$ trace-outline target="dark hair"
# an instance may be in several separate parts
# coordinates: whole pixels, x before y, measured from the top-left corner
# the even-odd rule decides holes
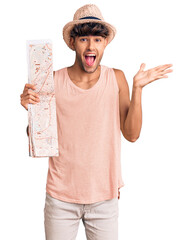
[[[91,35],[96,36],[101,36],[105,38],[108,36],[109,36],[109,32],[108,28],[104,25],[100,23],[94,22],[88,22],[90,23],[75,24],[73,29],[71,30],[70,37],[74,38],[74,40],[76,36],[87,36]]]

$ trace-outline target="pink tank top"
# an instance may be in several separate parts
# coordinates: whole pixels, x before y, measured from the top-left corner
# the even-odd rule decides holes
[[[59,157],[49,157],[49,165],[47,177],[46,192],[56,199],[73,203],[89,204],[114,198],[120,198],[120,193],[119,189],[125,185],[122,179],[121,172],[121,137],[119,107],[119,90],[115,74],[113,69],[101,64],[101,70],[99,79],[90,89],[83,89],[74,84],[69,77],[66,67],[55,71],[54,81],[55,85],[56,108],[59,151]]]

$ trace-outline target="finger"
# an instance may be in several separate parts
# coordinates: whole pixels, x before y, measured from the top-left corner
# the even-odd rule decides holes
[[[21,102],[27,103],[25,102],[29,103],[30,100],[31,102],[31,100],[35,102],[40,102],[40,99],[37,98],[31,95],[24,97],[21,99]]]
[[[165,68],[173,66],[172,64],[163,64],[165,65],[160,65],[154,68],[156,70],[161,68]]]
[[[165,65],[160,65],[158,66],[152,69],[157,70],[158,70]]]
[[[164,69],[163,74],[169,73],[174,71],[171,69],[167,70],[165,70]]]
[[[36,85],[38,84],[32,84],[26,83],[25,86],[24,90],[25,88],[29,88],[36,89]]]
[[[159,66],[152,68],[149,69],[150,72],[156,72],[160,70],[164,65],[159,65]]]
[[[28,102],[29,100],[30,99],[36,102],[40,102],[40,98],[33,95],[26,95],[28,96],[24,96],[21,100],[25,102]]]
[[[168,78],[168,76],[166,75],[160,75],[162,76],[158,76],[155,80],[157,80],[163,78]]]
[[[160,71],[162,71],[174,65],[170,64],[164,64],[166,65],[161,65],[155,68],[155,70]]]
[[[171,69],[167,70],[163,70],[161,72],[161,70],[156,72],[156,76],[163,76],[164,74],[173,72],[173,70]]]
[[[140,66],[139,72],[143,71],[145,67],[145,63],[142,63]]]
[[[28,91],[28,89],[36,90],[34,89],[36,89],[36,85],[38,84],[30,84],[26,83],[24,87],[23,94],[26,95],[26,91]]]
[[[38,102],[40,102],[40,98],[38,97],[34,97],[34,100]]]
[[[157,75],[164,75],[164,74],[173,72],[173,70],[171,69],[167,69],[169,70],[163,69],[165,70],[161,70],[157,71]]]
[[[160,69],[163,71],[171,67],[171,65],[165,65]]]
[[[37,104],[39,102],[37,101],[36,101],[30,98],[28,102],[28,103]]]
[[[40,101],[39,97],[37,97],[33,95],[29,95],[28,99],[30,99],[36,102],[40,102]]]
[[[168,76],[166,75],[164,75],[159,78],[168,78]]]
[[[24,91],[23,95],[24,97],[30,95],[34,96],[38,98],[39,98],[39,97],[38,93],[35,92],[29,89],[25,90],[27,91]]]
[[[28,99],[22,99],[21,102],[20,102],[23,107],[27,110],[29,109],[25,107],[30,103],[31,104],[38,104],[36,103],[41,102],[34,99],[32,99],[33,97],[32,98]]]

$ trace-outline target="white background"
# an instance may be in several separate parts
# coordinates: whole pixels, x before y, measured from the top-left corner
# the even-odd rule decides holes
[[[142,104],[143,120],[140,138],[134,143],[129,142],[122,137],[122,150],[121,154],[122,174],[125,185],[120,191],[121,195],[119,202],[119,240],[193,240],[193,166],[192,141],[193,135],[192,118],[192,87],[193,75],[192,71],[193,57],[192,12],[191,1],[165,0],[106,1],[102,0],[94,1],[42,1],[38,0],[30,1],[5,1],[1,7],[1,13],[0,17],[1,25],[0,52],[1,58],[1,120],[0,128],[1,136],[0,198],[0,218],[1,224],[0,239],[44,240],[44,219],[43,212],[45,200],[45,191],[48,163],[48,158],[30,158],[28,150],[28,138],[26,134],[26,127],[28,123],[27,112],[20,104],[20,95],[28,78],[26,54],[26,40],[41,39],[52,39],[53,43],[54,71],[73,64],[75,55],[66,45],[62,37],[62,28],[67,22],[71,21],[76,10],[87,3],[95,3],[100,9],[106,21],[115,26],[117,30],[117,34],[113,41],[106,48],[101,64],[120,69],[124,71],[128,82],[131,95],[132,89],[133,77],[139,69],[141,63],[146,63],[146,70],[162,64],[173,63],[173,72],[168,74],[169,78],[163,78],[145,86],[142,91]],[[83,224],[80,222],[77,240],[86,240]]]

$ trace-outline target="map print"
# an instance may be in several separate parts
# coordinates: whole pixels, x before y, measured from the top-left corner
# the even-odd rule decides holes
[[[36,84],[36,89],[31,91],[37,92],[41,101],[34,104],[28,104],[28,112],[29,134],[29,156],[34,157],[40,157],[59,156],[58,145],[57,123],[56,118],[56,103],[54,86],[53,73],[52,40],[32,40],[27,42],[27,51],[28,73],[28,83],[32,84]]]

